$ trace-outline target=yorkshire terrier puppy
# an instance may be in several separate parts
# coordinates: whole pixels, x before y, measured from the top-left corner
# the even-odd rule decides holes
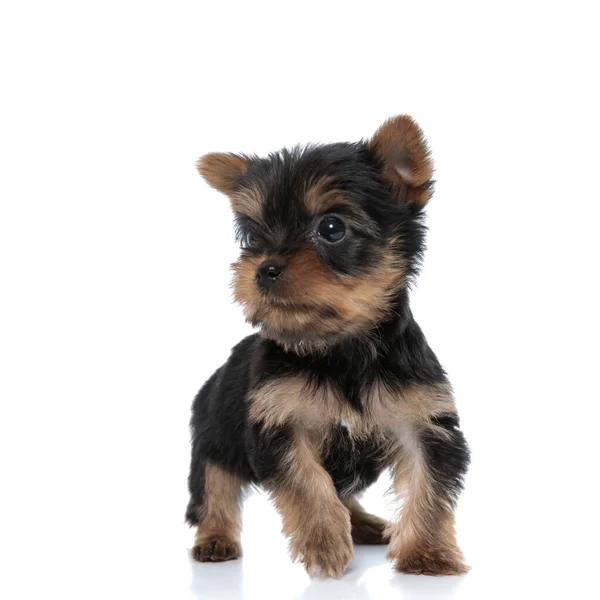
[[[209,154],[199,159],[199,170],[208,184],[228,197],[235,215],[242,254],[233,267],[234,297],[258,332],[244,339],[198,393],[192,409],[192,451],[187,522],[198,527],[192,554],[197,561],[222,561],[240,557],[241,505],[243,489],[254,484],[265,487],[282,517],[293,558],[302,562],[310,575],[340,577],[353,556],[353,544],[389,544],[388,555],[399,572],[434,575],[456,575],[467,571],[455,538],[453,512],[470,458],[447,377],[409,308],[409,287],[416,275],[424,248],[424,209],[433,192],[432,160],[421,130],[409,116],[399,116],[386,121],[369,141],[310,146],[278,151],[265,158],[232,154]],[[365,511],[356,499],[386,468],[391,470],[394,491],[404,500],[399,519],[391,524]]]

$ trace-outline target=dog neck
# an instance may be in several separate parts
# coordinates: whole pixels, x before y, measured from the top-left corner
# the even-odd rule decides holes
[[[300,357],[326,358],[341,354],[346,356],[359,355],[365,360],[375,360],[384,355],[394,346],[394,342],[406,329],[413,319],[409,304],[408,291],[402,288],[397,294],[389,309],[387,318],[369,327],[356,330],[341,331],[323,338],[312,338],[286,337],[277,332],[273,332],[266,329],[259,331],[262,337],[271,341],[279,346],[287,353],[295,354]]]

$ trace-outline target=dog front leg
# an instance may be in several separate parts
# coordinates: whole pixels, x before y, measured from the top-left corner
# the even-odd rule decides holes
[[[468,570],[456,541],[454,526],[454,510],[457,498],[462,488],[462,481],[469,462],[469,452],[455,412],[449,412],[404,425],[401,429],[399,453],[392,467],[394,488],[403,501],[400,520],[389,527],[390,542],[388,557],[394,560],[396,569],[404,573],[435,575],[454,575],[464,573]]]
[[[266,486],[283,520],[283,531],[290,539],[290,547],[293,559],[301,561],[311,576],[340,578],[353,556],[353,544],[351,534],[350,513],[338,498],[332,479],[321,464],[316,441],[311,440],[307,432],[295,432],[291,434],[289,444],[278,466],[277,474]]]

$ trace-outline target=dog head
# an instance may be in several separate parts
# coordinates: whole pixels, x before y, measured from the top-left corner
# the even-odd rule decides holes
[[[369,141],[299,147],[274,153],[265,158],[233,154],[214,153],[203,156],[198,163],[199,172],[211,186],[228,196],[235,214],[242,255],[233,266],[234,297],[243,307],[247,320],[260,328],[263,335],[298,353],[325,350],[345,338],[371,331],[393,314],[395,300],[416,273],[423,249],[424,227],[422,222],[423,210],[433,191],[432,178],[433,169],[427,144],[420,129],[410,117],[398,116],[385,122]]]

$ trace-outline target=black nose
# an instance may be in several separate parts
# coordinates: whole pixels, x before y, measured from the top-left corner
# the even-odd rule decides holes
[[[260,264],[257,269],[255,278],[258,286],[266,290],[274,286],[282,274],[283,266],[279,263],[273,260],[267,260]]]

